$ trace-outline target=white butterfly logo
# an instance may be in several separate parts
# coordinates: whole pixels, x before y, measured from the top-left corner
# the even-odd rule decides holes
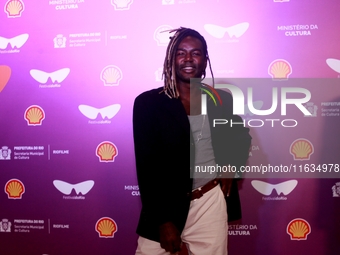
[[[251,183],[254,188],[259,192],[264,195],[268,196],[273,192],[274,188],[279,196],[282,192],[285,195],[287,195],[291,193],[295,188],[297,186],[298,182],[297,180],[291,180],[276,184],[272,184],[261,181],[255,180],[254,179]]]
[[[111,119],[117,114],[120,109],[120,104],[113,104],[99,109],[91,106],[85,105],[79,105],[78,108],[82,114],[92,120],[96,119],[99,113],[101,113],[100,114],[103,120],[106,116],[109,119]]]
[[[33,78],[40,83],[44,83],[43,84],[47,82],[50,77],[53,83],[56,81],[60,83],[67,77],[70,72],[70,69],[68,68],[64,68],[50,73],[35,69],[30,70],[30,73]]]
[[[205,24],[204,27],[207,32],[214,37],[219,39],[223,38],[226,32],[227,32],[230,38],[232,38],[234,35],[237,39],[238,38],[244,34],[247,30],[249,28],[249,24],[248,22],[244,22],[233,26],[227,27],[223,27],[218,25],[210,24]]]
[[[8,38],[2,37],[0,35],[0,49],[6,49],[8,45],[8,43],[10,44],[12,48],[16,47],[17,48],[21,48],[28,39],[29,35],[30,34],[23,34],[16,36],[12,38]]]
[[[53,183],[56,188],[62,193],[66,195],[72,194],[71,193],[73,188],[78,196],[81,193],[83,195],[87,194],[92,188],[94,185],[94,181],[90,180],[86,181],[76,184],[70,184],[66,182],[59,180],[54,180]]]

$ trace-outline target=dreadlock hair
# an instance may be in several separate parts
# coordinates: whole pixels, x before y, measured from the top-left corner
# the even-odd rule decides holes
[[[209,64],[209,67],[212,77],[214,83],[214,78],[209,57],[207,48],[207,44],[203,36],[196,31],[195,30],[183,27],[179,27],[181,28],[170,30],[164,31],[162,32],[167,32],[171,33],[176,32],[171,38],[170,36],[170,41],[167,48],[166,55],[164,62],[163,69],[164,89],[160,92],[164,92],[168,97],[173,98],[179,98],[179,93],[177,88],[176,79],[175,61],[177,49],[180,43],[185,37],[190,36],[194,37],[200,40],[202,44],[203,48],[203,54],[206,58]],[[206,73],[204,69],[202,81],[206,77]]]

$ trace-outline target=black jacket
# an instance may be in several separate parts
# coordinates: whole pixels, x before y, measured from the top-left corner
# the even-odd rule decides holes
[[[188,214],[193,180],[190,176],[190,171],[194,171],[194,152],[195,148],[188,118],[180,99],[172,99],[160,91],[164,88],[158,88],[143,93],[135,99],[133,114],[133,127],[137,175],[142,203],[142,208],[137,233],[141,236],[159,242],[159,226],[166,222],[173,222],[181,233],[183,229]],[[208,99],[207,107],[216,165],[234,165],[238,167],[245,164],[248,157],[248,152],[251,140],[249,129],[239,125],[235,125],[231,128],[229,124],[213,126],[213,119],[224,119],[242,122],[241,118],[232,114],[232,98],[229,93],[219,90],[219,94],[222,99],[222,105],[215,105],[213,101]],[[231,193],[227,200],[228,216],[229,221],[241,219],[241,210],[236,179],[232,187]]]

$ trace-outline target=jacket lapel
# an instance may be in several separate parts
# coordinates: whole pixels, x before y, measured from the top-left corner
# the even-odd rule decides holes
[[[183,105],[179,99],[174,98],[170,98],[164,94],[163,93],[164,98],[161,99],[164,104],[165,110],[169,112],[178,122],[180,126],[184,129],[188,136],[190,135],[190,125],[187,114],[186,113]]]

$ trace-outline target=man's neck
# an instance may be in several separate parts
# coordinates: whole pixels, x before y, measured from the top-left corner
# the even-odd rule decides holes
[[[180,95],[180,99],[186,111],[187,115],[196,115],[201,114],[201,92],[199,84],[195,84],[182,82],[178,82],[177,85],[178,90]]]

